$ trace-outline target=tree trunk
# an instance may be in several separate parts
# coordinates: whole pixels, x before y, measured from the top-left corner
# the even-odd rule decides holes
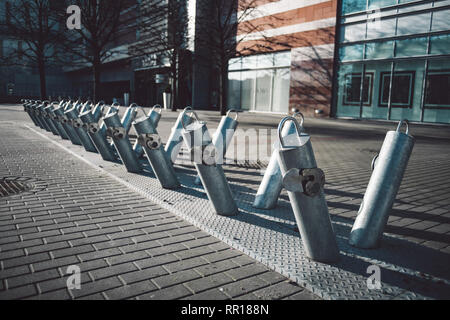
[[[177,106],[179,102],[178,95],[178,54],[179,53],[175,52],[173,53],[174,57],[172,59],[172,106],[171,110],[175,112],[176,110],[177,112]]]
[[[93,95],[92,99],[95,104],[96,102],[101,100],[100,83],[101,67],[101,63],[99,55],[95,55],[97,56],[94,56],[93,65],[93,78],[94,82],[93,87]]]
[[[40,92],[41,100],[45,100],[47,99],[46,82],[45,63],[43,59],[39,57],[38,62],[38,68],[40,80]]]
[[[220,111],[221,115],[226,115],[227,110],[228,98],[228,62],[222,62],[220,78]]]

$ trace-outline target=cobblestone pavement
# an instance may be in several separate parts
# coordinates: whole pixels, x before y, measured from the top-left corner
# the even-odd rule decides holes
[[[100,171],[95,169],[32,132],[17,121],[3,121],[6,117],[3,112],[0,117],[0,177],[22,177],[16,181],[33,186],[33,190],[16,196],[0,199],[0,299],[244,299],[318,299],[313,294],[266,267],[143,197]],[[67,269],[71,264],[81,267],[81,290],[68,290],[66,284],[68,278]],[[21,115],[9,112],[10,119],[22,119]]]
[[[298,237],[286,194],[283,193],[277,210],[265,211],[253,211],[249,208],[261,178],[258,169],[239,166],[226,166],[225,171],[234,191],[238,196],[241,208],[246,214],[233,221],[230,231],[236,232],[236,225],[244,225],[252,230],[242,233],[242,239],[230,239],[213,228],[223,225],[219,218],[215,226],[193,216],[186,216],[204,229],[302,284],[314,291],[318,287],[323,286],[317,293],[326,298],[352,297],[351,293],[335,293],[341,289],[334,283],[347,281],[346,277],[361,277],[365,272],[366,264],[375,263],[382,266],[386,289],[381,294],[353,295],[358,298],[398,298],[449,297],[449,289],[450,201],[448,196],[450,169],[450,127],[413,125],[410,132],[417,140],[402,186],[391,214],[385,238],[380,250],[353,250],[346,245],[347,236],[357,212],[370,176],[370,161],[381,146],[386,131],[395,128],[395,124],[336,120],[306,119],[306,131],[311,134],[318,164],[324,169],[327,177],[326,193],[328,203],[344,259],[335,269],[325,267],[321,264],[314,265],[312,269],[300,272],[296,261],[286,261],[286,247],[297,247]],[[104,166],[115,175],[143,190],[149,178],[128,176],[120,166],[97,162],[99,157],[80,152],[78,147],[64,144],[69,150],[86,158],[94,164]],[[269,127],[274,128],[281,116],[245,114],[241,118],[240,127],[261,129]],[[0,116],[6,120],[20,120],[30,124],[19,107],[4,107]],[[162,138],[166,139],[177,114],[165,112],[158,128]],[[207,120],[210,129],[217,125],[219,117],[210,112],[200,112],[200,117]],[[270,244],[261,252],[247,235],[253,232],[263,234],[262,238],[255,237],[257,243]],[[191,167],[178,167],[189,173],[182,177],[182,185],[188,185],[187,178],[193,174]],[[196,200],[192,207],[205,200],[200,189],[194,189]],[[301,249],[290,256],[292,260],[301,260]],[[168,196],[155,192],[156,188],[148,188],[148,194]],[[264,234],[275,235],[276,239],[264,240]],[[163,203],[163,207],[169,207],[178,213],[176,206]],[[283,251],[280,261],[274,260],[279,251]],[[259,147],[267,147],[267,142],[259,141]],[[360,290],[361,283],[359,279],[354,287]],[[300,266],[311,266],[307,261]],[[33,133],[24,131],[24,135],[33,135]],[[310,279],[320,275],[315,282]],[[263,257],[265,249],[270,253]],[[304,296],[306,291],[302,291],[299,296]],[[186,193],[185,197],[194,196]]]

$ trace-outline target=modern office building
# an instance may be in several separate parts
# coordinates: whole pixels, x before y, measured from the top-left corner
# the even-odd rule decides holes
[[[262,25],[265,30],[249,35],[237,35],[249,38],[241,44],[242,48],[249,42],[262,42],[261,50],[256,54],[230,60],[229,85],[229,97],[231,106],[253,111],[285,113],[294,108],[308,115],[393,120],[406,119],[425,122],[450,123],[450,1],[390,0],[345,0],[339,1],[307,0],[303,1],[289,0],[262,1],[253,15],[249,17],[251,23]],[[291,47],[288,51],[283,48],[287,42]]]
[[[393,120],[406,119],[419,122],[450,123],[450,0],[236,0],[241,4],[236,15],[237,27],[235,36],[236,56],[229,61],[228,84],[228,107],[255,112],[287,113],[296,108],[308,116]],[[143,9],[157,0],[134,0],[126,13],[136,15],[136,23],[131,32],[114,46],[126,53],[117,55],[104,63],[102,71],[102,92],[106,100],[123,97],[123,93],[129,92],[131,100],[143,105],[162,103],[162,93],[169,86],[171,70],[170,49],[157,47],[152,39],[155,29],[165,36],[178,22],[168,17],[156,25]],[[218,110],[218,76],[207,50],[199,39],[210,36],[210,30],[201,23],[209,14],[198,0],[165,0],[160,2],[168,5],[172,1],[184,4],[183,14],[188,16],[186,40],[177,59],[179,106],[192,105],[197,108]],[[59,78],[57,73],[49,77],[49,94],[71,87],[66,92],[85,97],[91,95],[92,77],[90,68],[70,67]],[[0,96],[32,94],[27,91],[36,88],[37,74],[26,77],[8,67],[2,69],[0,80]],[[0,55],[6,55],[8,45],[19,45],[0,36]],[[6,3],[12,0],[0,0],[0,11],[5,12]],[[5,19],[5,14],[0,14],[0,19]],[[153,30],[150,36],[148,30]]]

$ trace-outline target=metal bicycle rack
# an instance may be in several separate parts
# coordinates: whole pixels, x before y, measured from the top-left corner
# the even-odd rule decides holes
[[[98,123],[103,113],[103,110],[105,106],[104,103],[100,102],[95,107],[90,110],[83,111],[80,115],[80,118],[83,122],[83,128],[87,133],[90,137],[97,150],[101,156],[103,160],[108,161],[115,161],[117,158],[113,148],[107,140],[106,131],[106,127],[100,127]]]
[[[328,263],[337,261],[340,255],[336,240],[323,190],[325,182],[325,176],[322,170],[317,167],[309,135],[302,132],[301,128],[297,121],[294,117],[286,117],[279,122],[278,133],[280,145],[278,152],[278,160],[282,175],[283,186],[287,189],[290,201],[305,250],[306,256],[313,260]],[[295,123],[297,134],[296,142],[292,141],[287,147],[282,134],[282,130],[285,124],[289,120]]]
[[[407,120],[402,120],[399,123],[396,131],[388,131],[379,154],[372,160],[372,167],[373,171],[357,216],[350,234],[349,243],[355,247],[364,248],[374,248],[378,246],[389,217],[389,211],[391,210],[400,186],[411,154],[414,146],[415,139],[409,133],[409,125]],[[400,131],[402,124],[406,124],[406,129],[405,133]]]
[[[73,107],[68,110],[64,113],[68,120],[68,126],[71,126],[74,130],[78,136],[81,143],[86,151],[91,152],[97,153],[98,152],[95,146],[86,131],[82,128],[83,124],[79,117],[79,112],[76,104]]]
[[[260,209],[264,209],[269,210],[275,208],[279,197],[283,187],[282,182],[282,177],[280,167],[278,163],[278,153],[279,143],[278,141],[274,143],[274,150],[271,157],[254,200],[253,207]],[[287,125],[285,124],[281,133],[283,138],[288,138],[296,135],[296,126],[293,121],[289,121]],[[300,127],[303,128],[304,118],[302,114],[297,112],[293,116],[297,116],[301,117]]]
[[[35,109],[34,107],[36,113],[35,113],[38,118],[40,121],[44,129],[48,132],[52,132],[52,131],[44,115],[43,109],[48,101],[40,101],[35,105]]]
[[[68,134],[67,133],[61,124],[58,120],[58,118],[54,111],[56,104],[58,107],[59,103],[57,102],[52,102],[47,108],[47,114],[50,119],[52,122],[55,128],[58,132],[59,136],[64,140],[69,140]]]
[[[106,135],[112,138],[113,144],[117,151],[122,162],[125,166],[128,172],[138,173],[142,171],[142,168],[129,140],[127,132],[120,119],[118,113],[117,107],[115,112],[111,112],[111,107],[108,112],[103,118],[104,123],[106,127]]]
[[[53,119],[51,110],[53,109],[53,105],[54,104],[50,103],[48,105],[44,107],[42,112],[51,130],[54,135],[60,136],[60,134],[55,124]]]
[[[163,188],[174,189],[181,187],[172,164],[162,147],[161,139],[156,129],[155,120],[150,113],[147,117],[144,112],[145,116],[134,121],[133,125],[138,135],[137,141],[144,151],[157,178]]]
[[[62,104],[60,104],[57,108],[53,109],[53,113],[54,113],[58,120],[57,120],[61,125],[64,129],[70,141],[75,145],[82,145],[80,139],[75,130],[69,123],[69,121],[67,117],[64,112],[65,112],[65,109],[70,107],[71,105],[70,101]]]
[[[231,190],[227,181],[221,165],[217,163],[216,159],[217,151],[210,136],[205,122],[200,122],[197,115],[194,111],[185,109],[180,118],[183,129],[182,136],[184,141],[189,150],[196,169],[200,177],[203,186],[212,205],[218,215],[229,216],[238,214],[238,208],[233,198]],[[186,125],[183,120],[184,115],[188,112],[192,112],[195,119],[193,123]]]
[[[148,115],[148,118],[152,121],[153,127],[156,129],[158,127],[159,121],[161,118],[162,107],[158,104],[152,108]],[[138,157],[142,157],[144,153],[144,150],[141,144],[139,144],[138,140],[136,140],[133,149],[136,153]],[[158,110],[160,111],[158,113],[157,109]]]
[[[36,126],[40,126],[36,118],[35,117],[34,113],[31,111],[30,106],[32,105],[32,101],[30,100],[22,100],[23,105],[24,109],[24,111],[28,114],[30,118]]]
[[[238,125],[238,114],[235,109],[230,109],[225,116],[222,117],[218,127],[213,137],[212,143],[215,146],[218,153],[217,155],[218,163],[223,165],[224,158],[232,139],[236,129]],[[199,176],[197,176],[194,183],[198,185],[202,184]],[[229,116],[233,112],[236,114],[234,119]]]
[[[165,146],[165,150],[170,159],[172,163],[175,163],[176,159],[178,155],[183,142],[182,132],[183,130],[183,125],[189,125],[193,121],[192,117],[187,114],[188,112],[192,112],[192,107],[186,107],[179,115],[173,127],[172,128],[171,133]]]

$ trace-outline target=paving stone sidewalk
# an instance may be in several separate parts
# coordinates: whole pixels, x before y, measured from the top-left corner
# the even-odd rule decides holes
[[[150,201],[35,134],[18,122],[0,121],[0,177],[23,177],[19,180],[35,187],[33,191],[7,198],[0,198],[0,299],[251,299],[318,299],[313,294],[266,267]],[[66,284],[68,278],[67,267],[74,264],[81,268],[81,290],[68,290]]]
[[[403,182],[392,211],[381,248],[376,250],[355,250],[347,245],[347,236],[355,217],[370,176],[370,161],[381,146],[386,131],[395,129],[395,124],[389,123],[359,122],[327,119],[306,119],[306,129],[311,134],[317,161],[326,173],[327,181],[325,189],[328,204],[343,257],[339,264],[332,266],[310,263],[304,259],[298,235],[286,194],[283,192],[277,209],[269,211],[252,209],[251,204],[262,175],[259,168],[237,165],[225,167],[225,171],[243,214],[234,219],[217,218],[209,211],[203,190],[192,185],[192,178],[195,172],[191,166],[177,166],[183,184],[189,191],[178,194],[161,190],[151,175],[132,175],[125,173],[122,166],[101,161],[95,154],[89,154],[46,133],[45,137],[62,145],[76,155],[82,157],[95,166],[100,166],[150,198],[158,200],[167,199],[160,204],[199,225],[205,230],[255,258],[326,298],[357,298],[408,299],[450,297],[449,285],[450,243],[450,200],[448,196],[450,189],[450,127],[414,125],[410,132],[418,139]],[[258,130],[276,127],[281,116],[247,114],[240,116],[240,128],[254,128]],[[367,276],[365,266],[376,264],[382,267],[384,290],[380,292],[367,292],[365,280]],[[19,107],[5,107],[10,112],[0,112],[0,116],[18,123],[31,124]],[[158,129],[165,142],[177,114],[165,111]],[[208,128],[213,129],[220,118],[213,112],[200,112],[200,118],[208,120]],[[258,141],[259,147],[267,147],[264,141]],[[302,291],[299,296],[303,296],[307,291]]]

